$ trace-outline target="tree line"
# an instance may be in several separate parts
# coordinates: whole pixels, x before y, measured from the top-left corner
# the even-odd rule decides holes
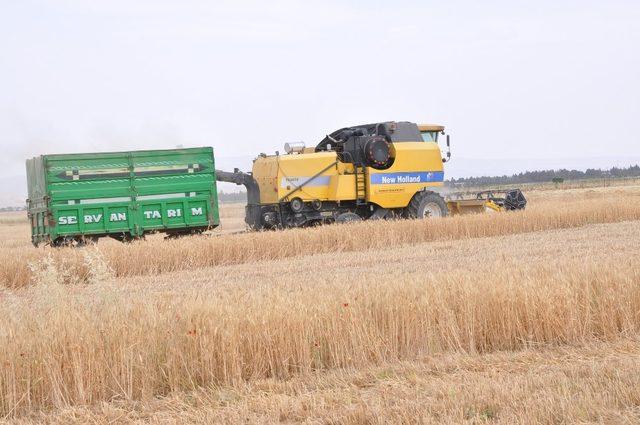
[[[536,183],[553,182],[560,183],[566,180],[609,178],[640,177],[640,165],[634,165],[629,167],[613,167],[609,169],[587,169],[586,171],[562,169],[554,170],[527,171],[512,175],[492,176],[470,177],[447,180],[447,185],[496,185],[520,183]]]
[[[233,192],[229,192],[219,191],[218,196],[219,202],[224,203],[246,203],[247,199],[247,195],[245,191]]]

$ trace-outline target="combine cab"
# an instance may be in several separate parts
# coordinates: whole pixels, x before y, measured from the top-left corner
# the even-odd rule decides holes
[[[408,122],[384,122],[344,128],[329,134],[314,147],[306,148],[303,143],[285,144],[285,155],[261,155],[254,160],[252,173],[217,171],[218,180],[245,185],[248,193],[248,203],[246,209],[246,222],[253,229],[299,227],[324,223],[355,221],[369,219],[442,217],[447,215],[472,212],[516,210],[524,208],[527,202],[519,189],[502,192],[489,191],[472,194],[454,194],[443,197],[444,165],[450,158],[449,136],[444,134],[444,127],[436,125],[418,125]],[[443,158],[439,145],[440,135],[445,137],[447,152]]]

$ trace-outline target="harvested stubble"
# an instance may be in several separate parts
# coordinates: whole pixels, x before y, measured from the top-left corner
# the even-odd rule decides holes
[[[371,250],[433,241],[485,237],[523,233],[550,229],[571,228],[596,223],[607,223],[640,219],[640,196],[611,195],[585,200],[554,202],[541,202],[523,212],[496,214],[483,214],[422,221],[368,222],[338,226],[325,226],[313,229],[300,229],[276,232],[259,232],[209,237],[194,237],[171,241],[156,240],[125,245],[112,245],[102,250],[106,262],[117,276],[147,275],[204,267],[270,260],[321,253]],[[37,250],[25,248],[0,253],[0,260],[4,266],[0,270],[0,281],[4,287],[15,288],[26,285],[31,281],[30,263],[36,262],[45,255],[50,255],[59,263],[64,263],[70,275],[83,278],[90,274],[85,265],[85,255],[81,249],[49,249]]]
[[[0,212],[0,225],[24,224],[28,223],[27,215],[26,211],[17,211],[15,212]]]
[[[358,281],[342,281],[331,267],[304,278],[295,269],[279,275],[277,284],[253,284],[218,288],[181,286],[177,281],[173,292],[132,289],[107,278],[92,285],[69,286],[49,281],[17,291],[6,291],[0,309],[3,324],[0,345],[0,415],[15,415],[41,408],[84,404],[117,398],[133,400],[211,385],[234,385],[239,382],[272,377],[281,378],[339,367],[361,368],[386,362],[445,352],[485,353],[500,350],[515,350],[546,344],[577,343],[638,335],[640,328],[640,267],[635,259],[605,255],[585,261],[554,255],[554,262],[545,257],[515,266],[508,257],[468,269],[435,273],[429,262],[410,270],[390,266],[384,273],[363,270]],[[272,275],[279,262],[259,265]],[[372,251],[372,255],[384,255],[382,251]]]
[[[456,423],[531,424],[584,423],[635,424],[640,422],[640,363],[640,340],[624,339],[616,342],[598,342],[575,346],[560,346],[480,355],[474,354],[447,353],[413,361],[394,362],[364,369],[344,370],[298,376],[289,380],[267,379],[251,381],[233,388],[223,387],[205,388],[142,401],[117,400],[92,406],[74,406],[49,412],[35,412],[17,421],[13,419],[10,425],[40,423],[62,424],[79,423],[105,424],[122,423],[156,424],[311,423],[356,425],[369,424],[451,424]]]

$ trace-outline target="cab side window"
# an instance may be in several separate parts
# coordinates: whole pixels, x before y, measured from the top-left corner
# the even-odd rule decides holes
[[[435,131],[424,131],[420,133],[424,142],[437,142],[437,132]]]

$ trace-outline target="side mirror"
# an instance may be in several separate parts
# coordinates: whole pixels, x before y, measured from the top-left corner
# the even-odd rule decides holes
[[[448,133],[446,136],[446,141],[447,149],[446,158],[444,158],[443,157],[442,162],[445,163],[449,161],[451,157],[450,144],[450,136]]]

